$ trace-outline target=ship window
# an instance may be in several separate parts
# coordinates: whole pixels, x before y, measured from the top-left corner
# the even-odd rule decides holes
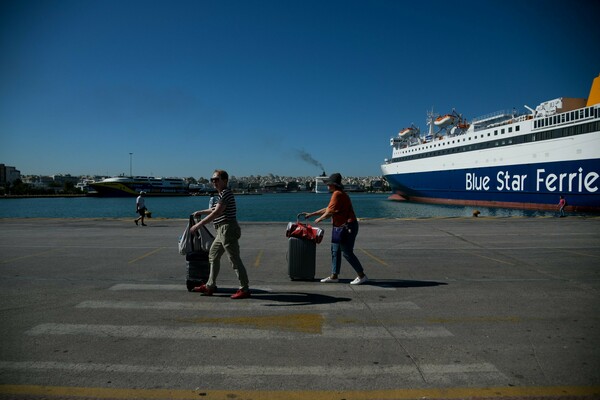
[[[505,128],[501,129],[501,134],[504,134],[505,133],[505,129],[503,129]]]
[[[491,136],[491,133],[488,132],[487,136],[489,136],[487,137]]]
[[[494,130],[494,135],[497,135],[498,133],[498,131],[496,130]]]
[[[518,125],[515,127],[515,131],[520,131],[520,125]]]
[[[589,108],[585,108],[584,112],[584,116],[585,118],[589,117]]]
[[[509,127],[508,130],[509,133],[513,132],[512,131],[512,127]]]

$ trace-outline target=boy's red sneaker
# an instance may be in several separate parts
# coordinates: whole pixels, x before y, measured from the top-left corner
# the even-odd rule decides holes
[[[233,299],[241,299],[250,298],[251,296],[250,292],[249,290],[245,290],[239,289],[235,294],[230,297]]]
[[[200,292],[202,295],[207,296],[212,296],[214,292],[214,288],[209,287],[204,284],[201,285],[192,289],[192,292]]]

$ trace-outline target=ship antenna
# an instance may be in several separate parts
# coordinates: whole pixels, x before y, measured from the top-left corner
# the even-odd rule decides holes
[[[434,110],[433,105],[430,112],[428,110],[427,115],[427,120],[426,122],[428,126],[429,124],[429,130],[428,134],[431,135],[433,135],[433,124]]]

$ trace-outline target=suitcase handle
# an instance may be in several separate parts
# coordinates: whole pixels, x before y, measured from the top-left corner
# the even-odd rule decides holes
[[[308,218],[305,213],[300,213],[298,214],[297,215],[297,221],[299,221],[301,216],[303,216],[305,221],[306,220],[308,219]]]

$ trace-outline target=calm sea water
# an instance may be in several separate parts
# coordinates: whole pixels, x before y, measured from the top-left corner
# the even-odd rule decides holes
[[[77,197],[75,198],[44,198],[0,199],[0,218],[135,218],[135,198],[111,198]],[[239,221],[271,221],[275,222],[294,221],[297,214],[303,211],[314,211],[327,205],[330,195],[309,193],[283,193],[285,194],[236,195]],[[433,205],[391,201],[387,200],[388,194],[351,193],[351,197],[358,218],[418,218],[441,217],[471,217],[474,206],[455,206]],[[172,218],[176,219],[187,218],[191,212],[208,207],[208,197],[204,196],[184,197],[146,198],[146,204],[153,218]],[[477,207],[481,212],[481,216],[495,216],[499,217],[522,216],[530,217],[543,216],[556,216],[554,212]]]

